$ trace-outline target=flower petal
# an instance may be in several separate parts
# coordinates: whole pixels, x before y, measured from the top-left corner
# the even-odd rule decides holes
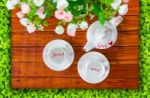
[[[13,1],[8,0],[6,3],[6,5],[7,9],[11,10],[15,8],[14,7]]]
[[[64,29],[63,26],[60,25],[55,28],[55,33],[60,35],[64,33]]]
[[[69,5],[68,1],[66,0],[58,0],[57,3],[57,9],[64,9],[68,7]]]
[[[21,10],[23,14],[28,14],[30,11],[30,6],[26,3],[21,3]]]
[[[128,0],[123,0],[123,3],[128,3],[130,1]]]
[[[67,34],[70,36],[74,37],[76,33],[77,25],[75,24],[70,23],[67,28]]]
[[[30,23],[31,24],[27,25],[27,31],[30,33],[34,33],[36,30],[36,28],[34,24]]]
[[[27,26],[30,22],[29,19],[25,18],[21,18],[20,21],[20,22],[23,26]]]
[[[18,18],[23,18],[24,16],[24,14],[20,11],[21,12],[17,12],[16,14]]]
[[[113,0],[115,1],[111,4],[112,8],[116,10],[121,4],[122,2],[122,0]]]
[[[86,30],[88,27],[88,23],[86,21],[82,21],[79,25],[79,26],[82,30]]]
[[[118,11],[119,15],[125,15],[128,11],[128,4],[124,4],[120,6]]]
[[[33,3],[37,6],[39,7],[43,5],[45,1],[46,0],[33,0]]]

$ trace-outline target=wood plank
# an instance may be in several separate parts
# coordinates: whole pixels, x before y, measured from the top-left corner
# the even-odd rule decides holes
[[[138,64],[137,59],[138,61],[138,51],[137,47],[114,47],[110,48],[106,50],[97,50],[95,51],[99,51],[105,55],[111,63],[112,64]],[[20,48],[16,47],[12,47],[13,51],[12,52],[12,61],[15,62],[36,62],[34,63],[38,62],[42,63],[43,61],[42,55],[43,49],[45,47],[29,47],[31,48],[25,47]],[[82,48],[84,47],[74,47],[74,49],[76,57],[74,61],[74,62],[78,62],[79,58],[85,53]]]
[[[79,78],[50,78],[21,78],[13,77],[11,84],[12,82],[12,88],[87,88],[85,89],[91,88],[95,89],[98,88],[96,89],[105,88],[128,88],[133,89],[137,88],[139,83],[138,84],[138,79],[136,78],[132,79],[118,78],[108,78],[103,82],[98,84],[92,85],[93,84],[88,84]]]
[[[13,43],[12,41],[13,46],[44,46],[51,40],[53,40],[57,38],[58,39],[63,39],[67,41],[73,46],[84,46],[87,41],[86,37],[86,33],[84,32],[77,32],[76,36],[75,37],[71,37],[66,34],[61,35],[61,36],[56,34],[53,32],[35,32],[35,34],[30,34],[26,32],[21,32],[17,31],[19,32],[12,32],[12,37]],[[116,43],[115,46],[138,46],[138,31],[132,31],[128,32],[119,32],[118,34],[118,38]],[[130,40],[126,40],[128,39],[132,39],[132,41]],[[21,40],[23,41],[20,41]]]
[[[92,89],[101,88],[129,88],[133,89],[137,88],[139,84],[138,81],[138,70],[139,72],[138,63],[139,34],[139,0],[130,0],[129,5],[129,12],[124,17],[123,23],[119,25],[118,30],[119,31],[118,35],[118,39],[115,45],[109,49],[103,50],[98,50],[96,49],[92,51],[97,51],[103,53],[107,57],[110,62],[111,67],[110,69],[110,73],[107,79],[101,83],[93,85],[85,82],[80,78],[77,72],[77,64],[80,57],[84,54],[83,47],[86,42],[86,31],[81,31],[79,28],[77,31],[76,37],[70,37],[66,34],[61,35],[61,36],[54,33],[54,30],[58,22],[54,17],[48,19],[46,20],[50,23],[48,27],[46,27],[44,31],[37,31],[32,34],[28,34],[26,28],[21,25],[18,18],[17,18],[15,13],[19,11],[19,9],[12,10],[12,19],[11,17],[12,25],[12,75],[11,73],[12,79],[11,83],[13,88],[88,88],[94,88]],[[42,58],[42,54],[44,46],[50,41],[55,39],[63,39],[67,41],[72,44],[75,51],[75,59],[71,67],[64,71],[60,72],[56,72],[49,69],[44,63]],[[96,17],[92,22],[88,17],[87,20],[90,24],[97,20]]]
[[[138,20],[139,16],[124,16],[124,20],[118,27],[118,31],[129,31],[138,30],[139,28],[138,24],[139,26],[139,24]],[[12,20],[12,32],[21,31],[27,31],[25,27],[21,25],[18,18],[12,18],[11,22]],[[54,18],[50,18],[49,20],[48,18],[49,26],[46,27],[45,26],[44,31],[54,31],[56,26],[58,22],[59,21]],[[88,17],[87,20],[89,23],[89,25],[93,23],[93,21],[91,21]],[[76,31],[84,31],[80,29],[79,29]],[[93,20],[95,21],[98,19],[96,18]],[[66,28],[65,25],[64,27]]]
[[[130,0],[129,3],[129,13],[128,11],[127,15],[139,15],[139,6],[138,8],[139,4],[139,1],[137,0]],[[12,11],[12,17],[16,17],[16,14],[15,13],[19,11],[20,11],[20,9],[16,9]]]
[[[35,77],[33,78],[40,77],[51,77],[55,78],[54,77],[64,78],[68,77],[67,78],[79,77],[77,70],[77,64],[76,64],[77,62],[73,64],[72,65],[69,69],[66,70],[61,72],[57,72],[49,69],[44,63],[39,63],[17,62],[13,62],[12,65],[13,65],[12,68],[12,76],[15,77]],[[131,65],[131,64],[126,65],[122,64],[118,65],[120,64],[111,64],[110,72],[109,77],[114,78],[138,78],[138,68],[136,64]]]

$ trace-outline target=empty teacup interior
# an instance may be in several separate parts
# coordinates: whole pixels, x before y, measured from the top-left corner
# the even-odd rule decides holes
[[[100,53],[96,52],[91,52],[87,53],[81,57],[78,63],[78,72],[81,78],[85,81],[89,83],[94,84],[99,83],[106,79],[107,75],[108,77],[109,69],[109,63],[106,57]]]
[[[90,62],[87,66],[88,66],[87,69],[87,75],[93,77],[100,77],[104,74],[105,70],[104,66],[101,62],[95,61],[94,62]]]
[[[74,51],[71,45],[67,42],[63,40],[54,40],[50,42],[45,46],[45,47],[43,51],[43,59],[45,64],[51,69],[57,71],[62,71],[68,68],[73,63],[74,57]]]
[[[52,63],[57,66],[58,65],[59,65],[64,62],[67,58],[67,54],[68,56],[67,52],[67,48],[65,47],[59,46],[57,46],[55,47],[49,51],[49,57]]]

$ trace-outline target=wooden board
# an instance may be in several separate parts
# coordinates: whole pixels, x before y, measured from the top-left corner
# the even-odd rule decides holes
[[[139,33],[139,0],[131,0],[129,3],[129,10],[128,15],[124,16],[124,20],[122,24],[118,28],[118,39],[115,45],[109,49],[103,50],[94,50],[101,52],[107,57],[110,62],[111,66],[110,73],[108,77],[104,82],[97,84],[92,85],[85,82],[80,78],[77,72],[77,64],[80,57],[84,54],[83,47],[86,42],[86,31],[78,30],[76,37],[70,37],[66,34],[60,36],[54,33],[54,29],[58,21],[54,17],[47,19],[51,24],[47,27],[46,27],[44,31],[37,31],[33,34],[28,34],[25,28],[19,23],[19,19],[17,18],[15,13],[19,11],[19,9],[12,10],[12,18],[11,16],[12,24],[12,80],[11,84],[13,88],[129,88],[133,89],[138,88],[139,83],[138,82],[138,67],[139,61],[138,63]],[[63,72],[56,72],[51,70],[47,68],[43,61],[42,56],[42,52],[45,45],[50,41],[56,39],[63,39],[69,42],[74,47],[76,57],[71,67]],[[94,21],[87,19],[90,25]]]

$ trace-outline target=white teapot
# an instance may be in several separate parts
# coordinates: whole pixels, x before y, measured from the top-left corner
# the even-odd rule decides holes
[[[111,20],[111,22],[107,21],[105,23],[103,26],[99,23],[99,21],[94,22],[89,28],[87,32],[87,42],[83,49],[87,52],[95,48],[100,49],[106,49],[111,47],[116,42],[118,33],[116,27],[122,22],[123,18],[120,16],[118,16]]]

